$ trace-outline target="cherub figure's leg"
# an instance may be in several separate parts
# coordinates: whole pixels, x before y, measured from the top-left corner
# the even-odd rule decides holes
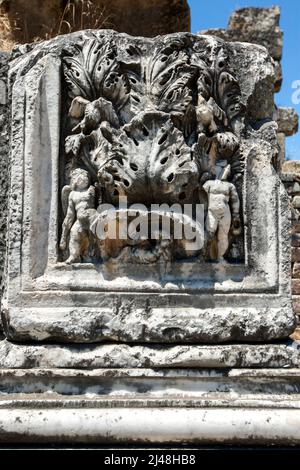
[[[230,211],[228,210],[219,222],[218,232],[217,236],[218,252],[218,259],[222,259],[225,254],[227,251],[229,245],[229,241],[228,236],[231,224],[231,218]]]
[[[208,211],[205,223],[206,227],[206,231],[208,235],[209,240],[212,240],[218,228],[218,224],[219,220],[213,213],[211,210],[208,210]]]
[[[86,248],[86,244],[88,244],[88,241],[86,241],[86,230],[82,226],[78,220],[74,224],[70,232],[69,250],[70,254],[69,258],[66,261],[67,264],[75,263],[81,261],[81,255]]]
[[[81,258],[83,262],[92,262],[92,255],[91,250],[93,246],[93,240],[92,235],[86,228],[82,234],[81,245]]]

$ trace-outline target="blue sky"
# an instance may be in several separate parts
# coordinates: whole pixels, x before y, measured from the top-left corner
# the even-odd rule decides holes
[[[275,94],[276,105],[294,107],[300,115],[300,104],[296,105],[292,103],[292,96],[295,90],[291,88],[293,81],[300,80],[300,0],[205,0],[189,0],[192,24],[191,27],[193,34],[205,28],[226,28],[229,16],[235,9],[249,6],[260,7],[269,7],[275,5],[281,6],[281,19],[280,26],[284,33],[283,52],[282,66],[283,68],[283,84],[280,93]],[[300,159],[300,133],[298,132],[295,136],[286,138],[286,154],[289,159]]]

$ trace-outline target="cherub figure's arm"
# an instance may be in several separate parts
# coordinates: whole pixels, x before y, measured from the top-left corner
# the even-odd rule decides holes
[[[66,247],[67,238],[74,223],[76,219],[76,211],[75,206],[70,193],[69,198],[67,212],[62,225],[62,234],[60,242],[60,249],[65,251]]]
[[[211,186],[211,180],[206,181],[203,185],[202,188],[206,193],[209,198]]]
[[[232,213],[232,224],[233,234],[237,236],[241,233],[241,222],[239,213],[240,209],[240,202],[238,194],[236,189],[234,185],[232,184],[231,183],[230,192],[230,201]]]
[[[94,206],[96,193],[95,188],[95,187],[91,185],[88,190],[89,198],[89,204],[92,206]]]
[[[240,202],[238,194],[236,189],[234,185],[232,184],[231,183],[230,190],[230,202],[232,210],[232,214],[235,215],[239,215],[240,206]]]

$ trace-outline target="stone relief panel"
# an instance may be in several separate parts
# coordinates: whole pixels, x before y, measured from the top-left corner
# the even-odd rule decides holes
[[[274,167],[277,153],[276,123],[272,121],[273,112],[274,68],[267,51],[259,46],[225,42],[220,39],[183,33],[151,39],[135,38],[110,31],[83,31],[38,44],[23,46],[15,51],[9,74],[12,117],[11,160],[11,185],[7,282],[3,305],[3,325],[7,338],[18,341],[52,341],[85,343],[103,341],[138,343],[216,343],[232,341],[266,341],[285,337],[294,330],[295,319],[291,306],[287,198]]]
[[[152,263],[197,257],[202,262],[228,260],[232,262],[243,260],[242,214],[241,207],[244,162],[240,147],[240,141],[243,130],[243,106],[238,82],[228,65],[226,47],[208,42],[202,49],[188,36],[168,36],[160,41],[146,44],[128,37],[121,42],[105,35],[77,43],[71,54],[66,53],[63,59],[63,75],[68,95],[64,108],[67,113],[64,135],[65,167],[62,200],[64,217],[60,243],[61,259],[67,263],[76,263],[88,261],[101,262],[111,259],[133,263]],[[140,226],[140,235],[131,236],[127,229],[134,224],[133,216],[136,204],[143,205],[143,213],[137,212],[145,227],[158,218],[157,229],[145,236]],[[193,248],[183,234],[188,228],[200,242]],[[204,223],[198,223],[193,212],[197,204],[203,207]],[[162,228],[165,219],[169,219],[170,231],[167,237]],[[178,212],[183,212],[187,205],[191,206],[190,214],[180,219]],[[115,236],[109,236],[113,224],[121,228]],[[99,238],[99,226],[105,229],[107,236]],[[110,204],[116,209],[114,219],[106,204]],[[128,203],[128,209],[120,208],[120,201]],[[153,210],[153,206],[165,205],[163,209]],[[180,224],[183,237],[178,237]]]

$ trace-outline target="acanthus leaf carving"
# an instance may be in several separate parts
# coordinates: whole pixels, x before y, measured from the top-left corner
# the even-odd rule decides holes
[[[91,39],[83,43],[83,46],[77,45],[77,55],[69,57],[67,55],[64,60],[64,73],[68,86],[70,99],[73,99],[79,96],[91,102],[100,97],[104,98],[114,103],[115,108],[119,111],[124,107],[128,99],[128,86],[120,68],[120,64],[117,60],[116,46],[109,41],[102,43],[95,39]]]
[[[159,113],[145,113],[138,116],[122,129],[118,131],[106,125],[101,129],[111,143],[107,164],[98,168],[98,172],[109,173],[114,181],[113,193],[109,195],[115,203],[120,195],[126,195],[129,202],[154,203],[163,202],[170,203],[181,202],[179,203],[192,202],[192,195],[198,184],[198,174],[196,164],[193,160],[190,147],[186,144],[182,133],[175,127],[167,114]],[[101,150],[98,154],[102,165]],[[93,161],[97,165],[96,152]]]
[[[101,200],[118,207],[120,197],[125,197],[129,204],[142,203],[151,211],[150,204],[196,204],[203,201],[207,217],[213,212],[214,197],[209,197],[209,192],[219,191],[221,199],[227,199],[227,186],[234,195],[234,182],[240,178],[243,172],[243,154],[239,150],[241,134],[243,127],[243,109],[239,84],[229,67],[225,49],[215,45],[202,50],[193,47],[188,37],[167,37],[148,51],[138,42],[125,40],[125,45],[119,50],[114,41],[91,39],[77,46],[77,53],[72,57],[65,57],[64,71],[71,101],[69,115],[75,124],[71,126],[72,134],[67,136],[65,144],[66,153],[72,161],[72,168],[82,168],[89,172],[93,186],[101,189]],[[240,236],[240,231],[230,225],[237,225],[238,216],[236,212],[227,221],[225,249],[218,247],[212,259],[221,259],[226,254],[231,237]],[[207,231],[207,246],[218,239],[222,222],[219,229]],[[155,248],[151,256],[139,254],[139,260],[154,260]],[[223,213],[232,211],[230,204],[224,202]],[[219,184],[225,171],[228,181]],[[241,207],[236,201],[235,207]]]

